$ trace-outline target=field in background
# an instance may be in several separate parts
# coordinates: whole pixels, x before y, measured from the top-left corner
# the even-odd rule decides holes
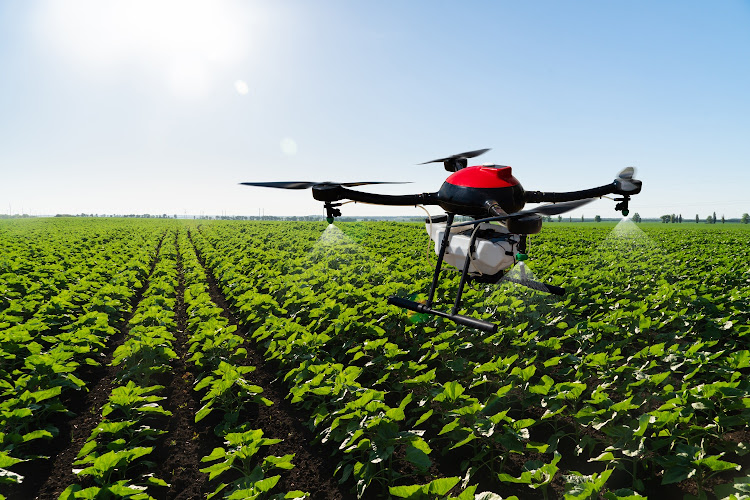
[[[750,230],[743,224],[550,223],[530,240],[528,271],[541,281],[569,289],[562,299],[508,284],[466,290],[464,312],[499,324],[498,334],[488,335],[433,318],[411,315],[385,303],[390,294],[416,298],[428,290],[435,258],[422,225],[399,223],[322,223],[60,218],[0,220],[0,470],[0,493],[12,498],[81,498],[98,493],[129,498],[188,498],[208,494],[246,498],[345,497],[464,498],[594,498],[603,493],[609,498],[747,495],[750,404]],[[451,304],[459,275],[446,269],[437,296],[445,306]]]

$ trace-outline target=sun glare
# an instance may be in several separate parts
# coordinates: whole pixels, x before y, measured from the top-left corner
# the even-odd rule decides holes
[[[206,94],[219,73],[240,62],[246,55],[248,43],[242,20],[243,6],[234,3],[187,0],[164,0],[160,1],[128,0],[99,1],[95,0],[73,0],[64,2],[52,1],[41,3],[35,21],[35,29],[40,41],[85,75],[100,78],[120,78],[122,71],[156,76],[176,97],[195,98]]]
[[[234,85],[237,92],[241,95],[247,95],[249,92],[249,87],[247,83],[245,81],[241,80],[237,80]]]

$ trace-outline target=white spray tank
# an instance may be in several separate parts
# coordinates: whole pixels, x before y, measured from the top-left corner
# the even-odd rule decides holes
[[[518,235],[510,233],[504,225],[487,223],[479,223],[476,228],[477,233],[468,271],[473,274],[493,275],[514,265],[516,261],[515,257],[518,251],[517,247],[519,240]],[[445,262],[461,271],[464,267],[472,236],[473,226],[451,227],[444,258]],[[440,254],[440,248],[446,229],[447,216],[439,216],[431,219],[426,219],[426,230],[433,241],[436,254]]]

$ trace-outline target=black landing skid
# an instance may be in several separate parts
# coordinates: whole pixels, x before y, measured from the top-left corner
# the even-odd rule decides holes
[[[557,295],[562,295],[566,292],[563,288],[544,284],[524,277],[518,278],[511,278],[503,271],[493,275],[471,275],[468,271],[475,248],[475,241],[478,235],[478,231],[473,231],[453,306],[450,313],[438,310],[433,308],[434,297],[441,269],[451,232],[451,228],[455,214],[447,213],[446,228],[442,238],[428,298],[425,303],[416,302],[400,297],[392,296],[387,299],[389,304],[413,311],[418,313],[429,314],[445,318],[464,326],[491,333],[497,332],[498,326],[493,323],[472,317],[458,314],[464,288],[466,284],[473,282],[495,284],[501,281],[509,281],[536,290]],[[521,241],[519,245],[519,251],[525,254],[526,235],[521,235]]]

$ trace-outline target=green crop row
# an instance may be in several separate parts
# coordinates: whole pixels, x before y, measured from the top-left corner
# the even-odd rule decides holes
[[[101,409],[101,422],[95,427],[79,452],[73,465],[79,467],[72,471],[82,482],[69,485],[61,495],[61,500],[71,500],[77,498],[128,498],[134,500],[152,500],[150,491],[168,486],[167,482],[146,471],[156,466],[149,458],[159,437],[165,434],[165,420],[172,414],[162,406],[164,386],[154,383],[157,377],[170,371],[170,361],[176,357],[172,344],[176,327],[174,316],[177,280],[177,254],[173,238],[169,235],[163,239],[158,260],[149,278],[148,286],[128,325],[128,334],[123,343],[115,349],[110,366],[119,367],[108,401]]]
[[[238,364],[247,354],[243,338],[236,334],[236,326],[230,325],[219,307],[211,300],[205,273],[185,232],[180,232],[180,245],[185,286],[184,298],[188,316],[189,350],[192,354],[190,361],[196,369],[195,391],[201,392],[203,405],[195,416],[196,423],[216,412],[223,416],[215,428],[215,433],[226,441],[224,447],[216,448],[201,460],[210,464],[201,471],[209,474],[209,481],[221,480],[209,498],[222,494],[222,498],[262,498],[289,499],[306,498],[308,494],[298,490],[281,493],[271,493],[281,478],[281,474],[273,474],[272,471],[293,469],[293,454],[276,456],[266,452],[266,448],[282,440],[264,437],[263,431],[242,420],[242,411],[252,405],[272,405],[271,401],[261,396],[263,389],[247,380],[247,376],[254,371],[255,367]]]

